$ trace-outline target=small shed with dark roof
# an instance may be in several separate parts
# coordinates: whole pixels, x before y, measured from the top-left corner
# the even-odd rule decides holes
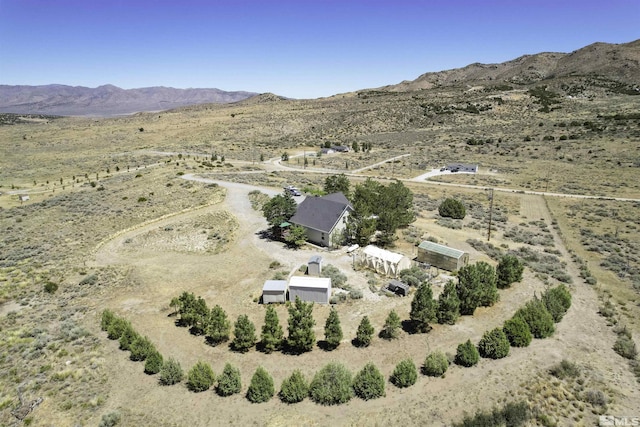
[[[317,245],[331,248],[340,245],[342,241],[342,234],[346,226],[347,217],[353,209],[350,203],[343,193],[337,192],[321,197],[308,197],[298,205],[296,213],[289,221],[291,224],[295,224],[303,227],[306,233],[307,241]]]
[[[442,269],[449,271],[455,271],[468,264],[469,260],[469,254],[463,251],[428,241],[423,241],[418,247],[417,261],[423,263]]]
[[[407,296],[409,292],[409,285],[397,280],[392,280],[388,283],[387,288],[388,290],[398,295],[405,296]]]

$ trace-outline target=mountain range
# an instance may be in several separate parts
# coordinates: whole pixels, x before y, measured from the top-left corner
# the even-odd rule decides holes
[[[640,40],[622,44],[595,43],[570,53],[557,53],[547,52],[524,56],[498,64],[474,63],[462,68],[424,74],[413,80],[375,89],[388,92],[409,92],[430,89],[434,87],[504,85],[520,87],[542,84],[565,87],[578,85],[597,86],[629,94],[640,94]],[[216,89],[178,89],[166,87],[152,87],[136,89],[122,89],[112,85],[106,85],[93,88],[52,84],[41,86],[18,86],[0,85],[0,112],[24,114],[74,115],[85,116],[114,116],[146,111],[157,111],[198,104],[237,102],[258,95],[252,92],[238,91],[229,92]]]

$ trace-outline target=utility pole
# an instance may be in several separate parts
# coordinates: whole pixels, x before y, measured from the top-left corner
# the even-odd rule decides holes
[[[488,226],[488,238],[487,240],[489,243],[491,235],[492,215],[493,208],[494,194],[494,190],[492,187],[490,190],[490,197],[489,195],[490,203],[490,208]]]

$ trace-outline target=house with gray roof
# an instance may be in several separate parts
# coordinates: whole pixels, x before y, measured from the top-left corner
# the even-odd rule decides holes
[[[289,221],[289,223],[298,225],[303,227],[306,231],[307,241],[314,244],[330,248],[334,248],[342,243],[344,230],[346,226],[348,216],[353,209],[349,201],[342,193],[338,192],[321,197],[307,197],[303,202],[299,204],[296,213]]]

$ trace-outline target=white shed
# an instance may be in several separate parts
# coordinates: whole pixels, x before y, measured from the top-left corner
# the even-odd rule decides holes
[[[320,276],[322,269],[322,257],[317,255],[311,257],[308,263],[307,275],[311,276]]]
[[[331,296],[331,279],[329,278],[302,276],[291,276],[289,283],[289,300],[294,302],[297,296],[304,302],[314,302],[324,304],[328,304]]]
[[[411,260],[407,257],[401,254],[385,250],[372,245],[368,245],[363,249],[362,254],[361,261],[363,265],[381,274],[396,278],[401,270],[407,269],[411,267]]]
[[[263,304],[274,303],[286,303],[287,280],[266,280],[263,286],[262,300]]]

